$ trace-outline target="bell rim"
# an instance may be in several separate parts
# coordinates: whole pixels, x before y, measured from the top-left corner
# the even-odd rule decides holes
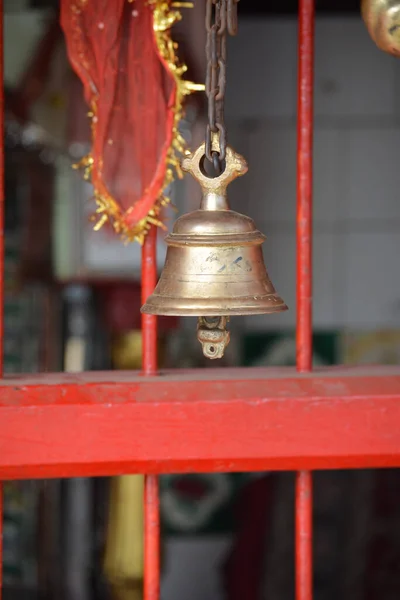
[[[226,303],[226,299],[213,298],[214,307],[210,306],[210,300],[198,299],[193,298],[187,299],[154,295],[150,296],[146,302],[141,308],[141,314],[150,314],[158,316],[190,316],[197,317],[202,316],[206,317],[260,315],[261,314],[270,314],[287,311],[288,307],[284,301],[276,294],[268,294],[256,299],[252,296],[244,297],[235,299],[236,305],[231,307],[227,306],[221,307],[221,301]],[[270,301],[273,297],[276,303],[268,306],[264,305],[268,298]],[[239,301],[244,304],[248,303],[247,306],[237,307]],[[188,302],[196,306],[190,307],[186,306]],[[172,304],[169,307],[166,300]]]

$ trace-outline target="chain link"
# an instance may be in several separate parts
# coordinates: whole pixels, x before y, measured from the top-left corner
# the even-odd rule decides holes
[[[224,120],[224,101],[226,85],[226,57],[227,35],[237,35],[237,4],[239,0],[206,0],[206,25],[207,35],[206,54],[207,60],[206,83],[206,94],[208,101],[208,121],[205,140],[205,153],[208,160],[212,163],[217,174],[221,173],[223,169],[223,162],[226,156],[226,130]],[[219,152],[212,151],[212,140],[213,134],[218,134],[219,142]]]

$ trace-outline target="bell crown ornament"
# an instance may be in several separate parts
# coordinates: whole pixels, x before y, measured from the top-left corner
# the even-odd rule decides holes
[[[210,178],[204,171],[205,143],[194,152],[183,160],[182,169],[192,174],[201,185],[203,194],[200,209],[182,216],[175,222],[172,233],[166,237],[167,251],[165,265],[156,288],[142,308],[142,312],[157,315],[198,316],[198,337],[203,346],[204,353],[211,358],[219,358],[230,339],[225,326],[230,316],[259,314],[279,312],[288,308],[276,292],[268,276],[264,263],[261,245],[266,238],[256,227],[252,218],[229,209],[227,187],[231,181],[247,172],[247,164],[244,158],[227,146],[224,170],[218,177]],[[213,151],[219,151],[218,137],[214,136],[212,142]]]

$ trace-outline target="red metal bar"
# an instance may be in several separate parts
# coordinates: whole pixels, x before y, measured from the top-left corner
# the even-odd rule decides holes
[[[7,379],[0,382],[0,479],[108,475],[127,473],[154,473],[283,470],[400,466],[400,367],[368,367],[354,369],[339,367],[301,374],[290,368],[274,369],[204,369],[160,374],[157,378],[127,372],[39,375],[25,379]]]
[[[312,175],[313,159],[313,100],[315,0],[299,0],[298,69],[298,102],[297,163],[297,369],[302,372],[310,371],[312,367],[312,193],[313,179]],[[304,471],[296,474],[296,600],[311,600],[313,596],[312,575],[312,480],[311,473]]]
[[[4,196],[5,192],[4,187],[4,69],[3,65],[4,61],[3,19],[3,0],[0,0],[0,96],[0,137],[1,135],[0,144],[0,378],[3,377],[3,361],[4,315]],[[3,523],[3,485],[0,481],[0,600],[2,596],[2,575]]]
[[[311,551],[312,545],[312,474],[308,471],[301,471],[296,474],[296,599],[308,599],[312,597],[312,555]]]
[[[0,491],[0,600],[1,600],[2,596],[2,587],[3,589],[2,582],[3,560],[3,539],[2,541],[3,533],[3,483],[0,483],[1,488]]]
[[[159,600],[160,584],[160,518],[158,477],[154,474],[146,474],[145,479],[144,502],[144,600]],[[142,369],[143,375],[149,376],[157,373],[157,316],[142,314],[142,321]],[[153,226],[147,234],[142,251],[142,301],[145,302],[154,289],[157,279],[156,245],[157,241],[157,229]]]
[[[142,303],[144,303],[154,290],[157,280],[156,244],[157,240],[157,228],[153,226],[147,234],[142,250]],[[143,349],[142,358],[142,367],[144,375],[154,375],[157,371],[157,317],[153,315],[142,314],[142,345]]]
[[[312,369],[312,175],[313,143],[313,88],[314,66],[314,0],[300,0],[299,9],[298,77],[298,119],[297,142],[297,366],[300,371],[306,371]]]
[[[159,487],[157,475],[146,475],[145,482],[145,552],[144,593],[144,600],[159,600],[160,586],[160,530]]]

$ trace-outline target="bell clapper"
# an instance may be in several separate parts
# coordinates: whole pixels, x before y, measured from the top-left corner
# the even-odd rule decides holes
[[[230,334],[226,327],[229,317],[221,316],[223,317],[199,317],[197,324],[197,338],[202,346],[204,356],[210,359],[218,359],[223,357],[225,349],[230,341]]]

